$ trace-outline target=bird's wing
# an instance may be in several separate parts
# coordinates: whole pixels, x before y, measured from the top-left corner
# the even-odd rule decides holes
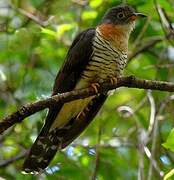
[[[75,87],[76,83],[80,77],[80,76],[88,62],[89,62],[91,55],[93,51],[92,46],[92,41],[95,35],[95,29],[91,28],[82,32],[78,35],[77,36],[73,42],[69,50],[65,61],[62,67],[57,75],[53,89],[53,95],[60,93],[66,92],[71,90]]]
[[[77,82],[80,78],[80,76],[91,57],[93,49],[92,48],[92,41],[94,37],[95,33],[95,29],[88,29],[77,36],[71,46],[68,52],[67,57],[64,64],[58,74],[56,78],[54,86],[52,95],[69,91],[73,90]],[[29,172],[38,171],[47,167],[49,163],[54,156],[58,148],[62,147],[60,144],[60,137],[62,138],[64,130],[53,131],[49,132],[49,130],[61,108],[64,104],[60,104],[50,109],[44,126],[41,131],[35,142],[31,148],[29,154],[24,163],[23,168],[25,172]],[[72,138],[68,138],[68,139],[64,141],[63,140],[64,144],[68,144],[68,142],[72,141]],[[73,136],[77,138],[78,133]],[[80,132],[85,128],[81,128]],[[75,122],[77,121],[72,121]]]
[[[95,29],[91,28],[80,33],[74,40],[69,50],[65,61],[62,67],[58,73],[56,77],[53,89],[53,91],[52,95],[57,95],[55,94],[71,91],[75,86],[80,77],[81,74],[89,61],[92,54],[92,41],[94,37],[95,33]],[[47,131],[48,133],[50,127],[55,119],[61,108],[63,104],[60,104],[50,109],[49,110],[44,127],[42,128],[41,135],[47,134]]]

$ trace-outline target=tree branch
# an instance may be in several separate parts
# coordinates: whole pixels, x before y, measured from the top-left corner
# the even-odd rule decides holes
[[[88,98],[86,97],[92,96],[97,94],[94,89],[94,88],[89,87],[89,88],[82,89],[64,93],[53,96],[44,100],[42,100],[22,106],[20,109],[4,118],[2,120],[0,123],[0,134],[2,133],[7,129],[12,126],[16,123],[19,123],[27,117],[33,114],[46,108],[50,108],[55,106],[60,103],[63,103],[79,99]],[[117,78],[117,82],[113,84],[111,84],[110,80],[105,81],[104,83],[100,84],[100,86],[98,89],[98,93],[103,93],[113,89],[115,89],[122,86],[127,87],[143,89],[147,89],[158,90],[163,91],[174,92],[174,83],[160,81],[146,80],[136,78],[132,76],[127,76],[129,77],[121,77]]]

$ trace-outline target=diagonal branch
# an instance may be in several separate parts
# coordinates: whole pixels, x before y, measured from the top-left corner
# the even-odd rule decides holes
[[[129,62],[138,55],[146,51],[154,46],[158,43],[162,42],[165,38],[163,37],[156,37],[154,38],[153,38],[146,43],[145,45],[138,47],[137,46],[137,50],[135,52],[131,53],[130,53],[128,61]]]
[[[92,96],[97,94],[94,88],[88,87],[88,88],[77,90],[56,95],[49,98],[32,103],[24,105],[20,109],[4,118],[2,120],[0,123],[0,134],[4,132],[7,129],[12,126],[16,123],[20,123],[21,122],[27,117],[46,108],[50,108],[60,103],[63,103],[79,99],[88,98],[86,97]],[[98,89],[98,93],[103,93],[113,89],[115,89],[122,86],[127,87],[143,89],[159,90],[162,91],[174,92],[174,83],[159,81],[147,80],[139,79],[135,77],[131,76],[127,76],[129,77],[121,77],[117,78],[117,82],[113,84],[108,80],[101,84],[99,88]]]

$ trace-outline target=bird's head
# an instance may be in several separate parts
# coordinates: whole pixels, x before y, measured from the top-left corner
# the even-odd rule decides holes
[[[120,49],[125,52],[127,52],[128,46],[128,42],[129,36],[131,32],[134,28],[135,26],[135,22],[138,18],[145,17],[146,17],[144,14],[140,13],[136,13],[134,9],[130,6],[126,5],[119,5],[108,10],[104,16],[101,22],[97,27],[97,31],[99,31],[103,37],[111,42],[115,47]]]
[[[134,9],[131,6],[127,5],[120,5],[115,7],[114,7],[108,10],[104,16],[101,23],[108,24],[124,26],[129,28],[130,27],[131,31],[132,30],[135,24],[135,22],[138,18],[147,17],[144,14],[140,13],[136,13]]]

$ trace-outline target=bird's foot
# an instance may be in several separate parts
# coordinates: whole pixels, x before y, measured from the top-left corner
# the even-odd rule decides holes
[[[85,107],[84,111],[85,110],[87,112],[89,112],[91,110],[87,107],[89,106]]]
[[[116,84],[118,82],[116,77],[112,77],[111,79],[110,77],[110,81],[112,85]]]
[[[97,95],[98,91],[98,87],[99,89],[100,87],[99,83],[93,83],[92,82],[91,87],[95,92]]]
[[[85,117],[86,115],[84,111],[83,111],[78,114],[76,119],[80,119]]]

